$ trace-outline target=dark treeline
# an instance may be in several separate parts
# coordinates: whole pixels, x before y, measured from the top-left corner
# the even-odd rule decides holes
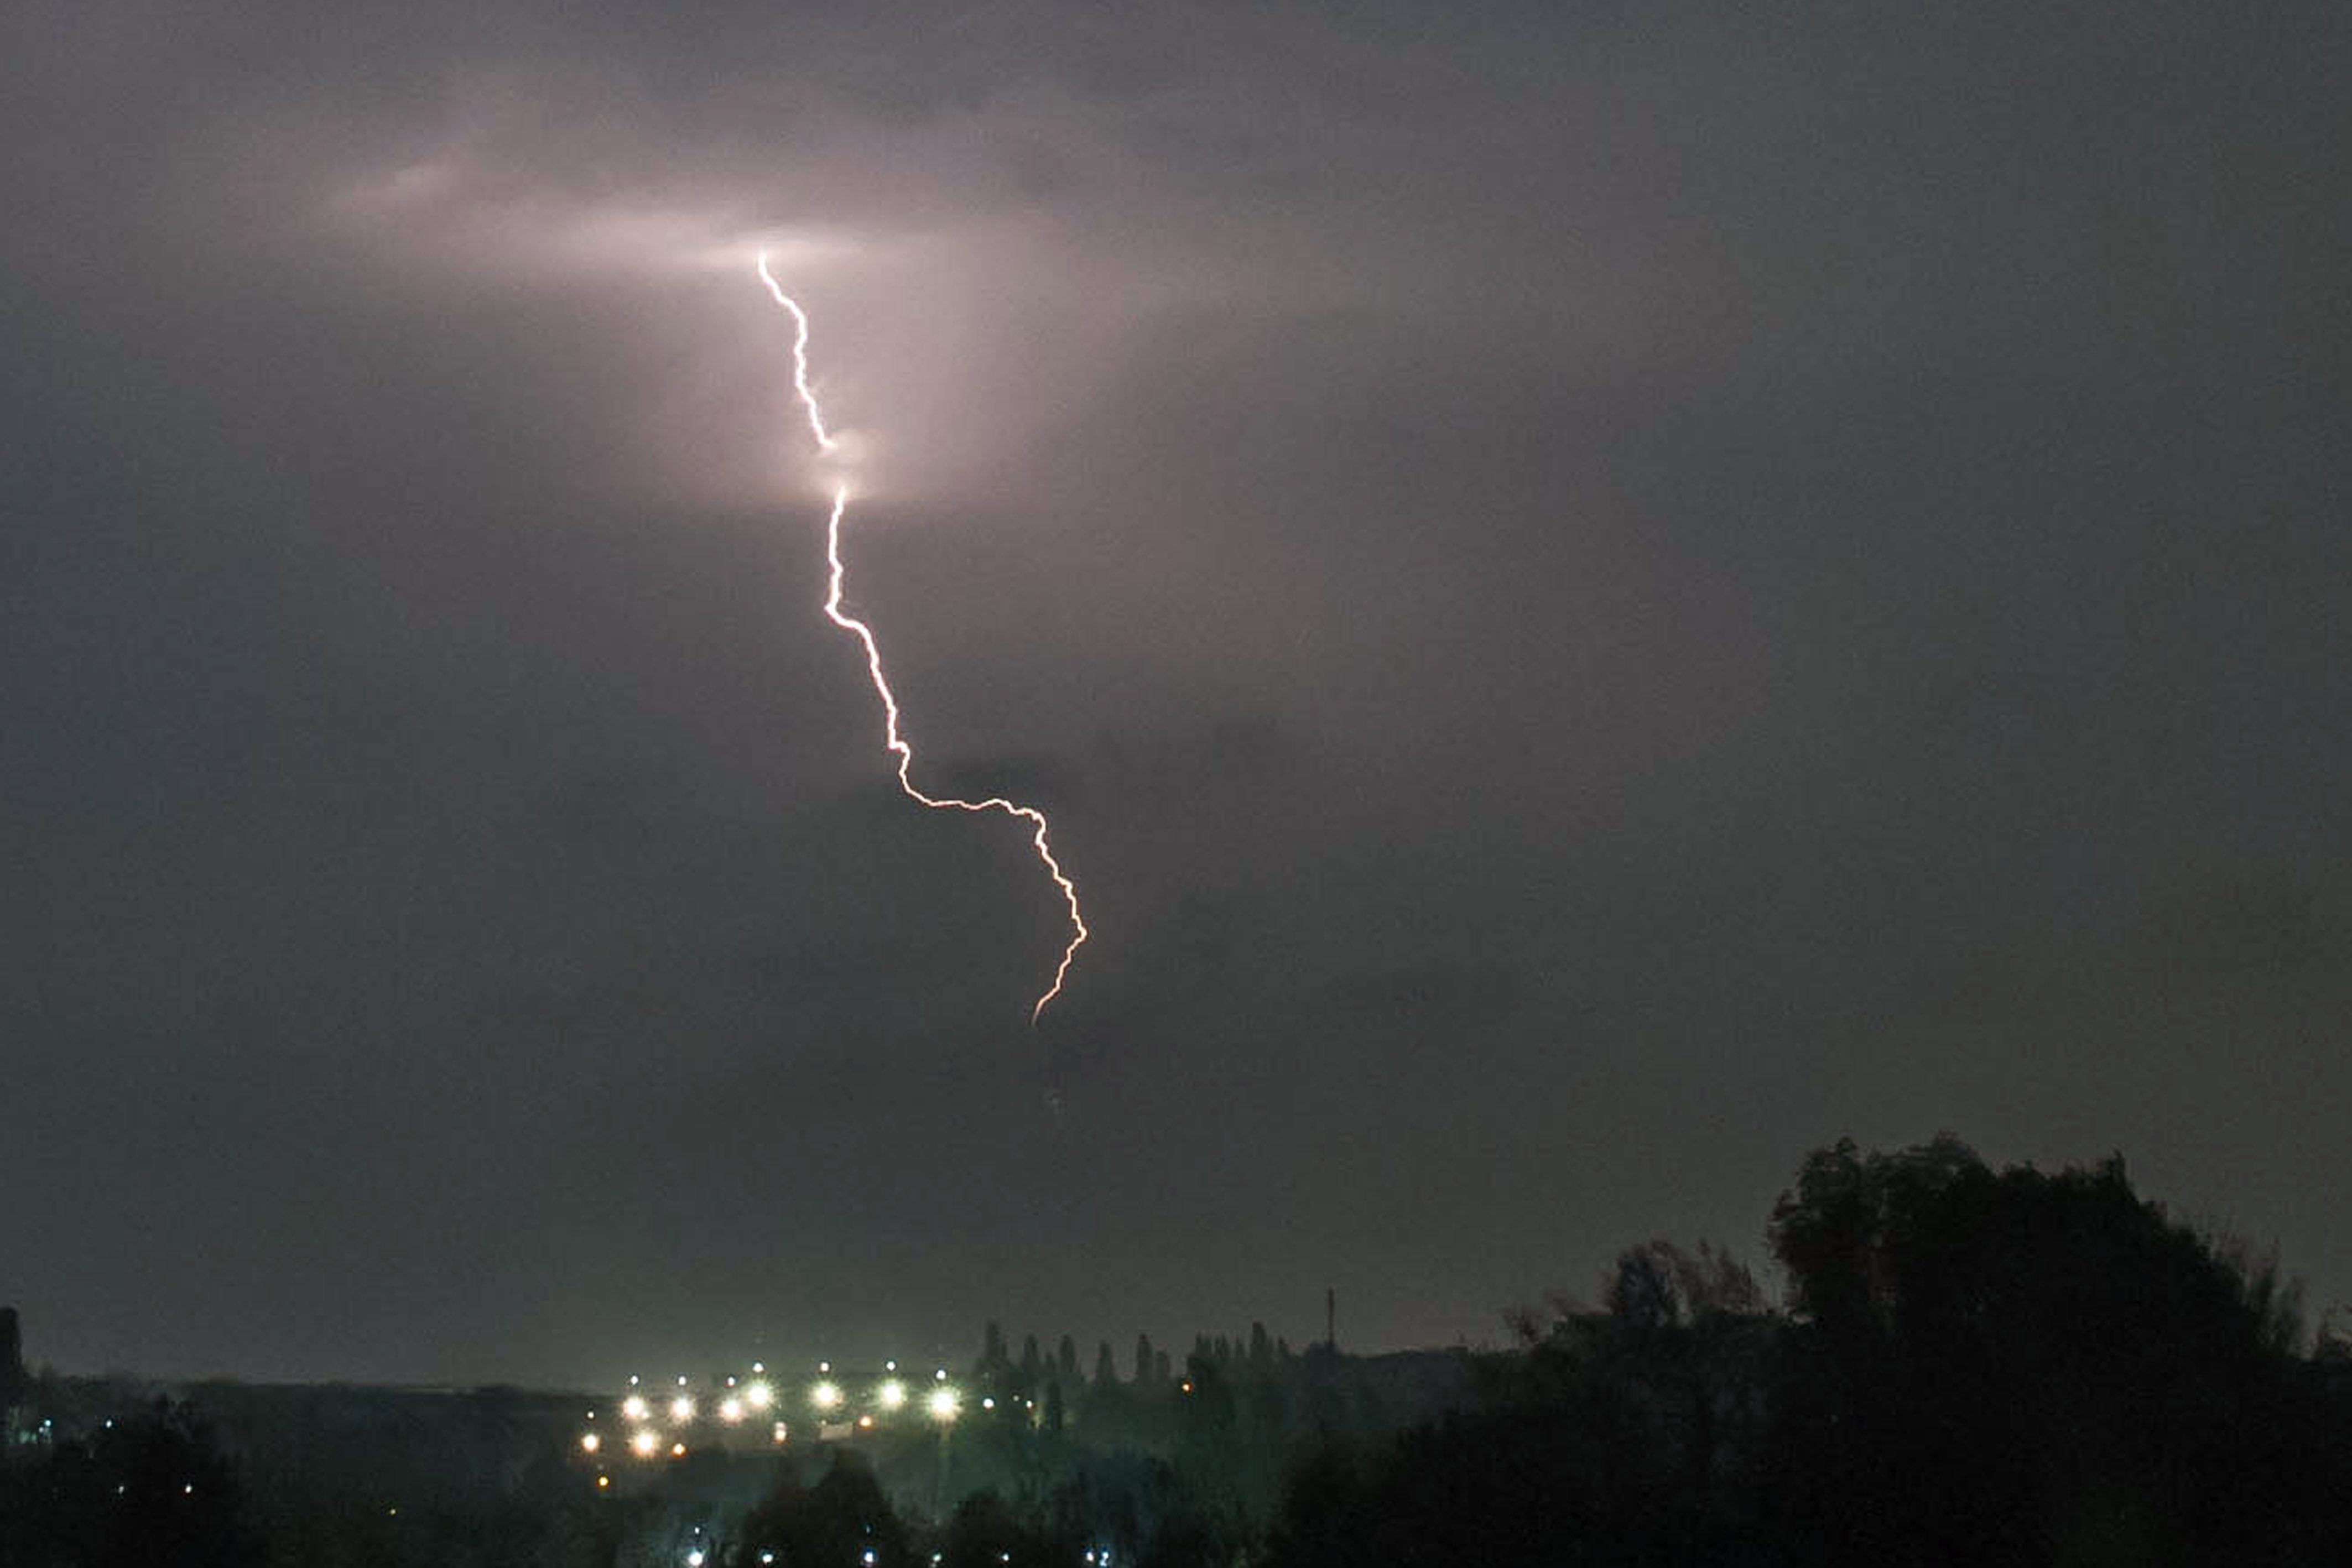
[[[1601,1310],[1523,1319],[1527,1354],[1490,1364],[1480,1399],[1382,1446],[1325,1446],[1296,1469],[1263,1561],[1276,1566],[1422,1562],[1786,1564],[2307,1564],[2352,1563],[2352,1354],[2326,1333],[2306,1352],[2294,1299],[2271,1264],[2252,1265],[2135,1197],[2119,1160],[2053,1175],[2021,1167],[1995,1172],[1950,1137],[1894,1155],[1861,1154],[1849,1143],[1813,1154],[1770,1218],[1769,1246],[1787,1280],[1787,1311],[1767,1311],[1747,1272],[1716,1255],[1652,1242],[1620,1257]]]
[[[529,1563],[759,1565],[957,1563],[1314,1568],[1335,1563],[2128,1564],[2352,1563],[2352,1349],[2326,1328],[2309,1334],[2276,1269],[2199,1235],[2134,1195],[2119,1160],[2059,1173],[1990,1168],[1955,1139],[1885,1155],[1841,1145],[1810,1155],[1766,1228],[1780,1300],[1727,1252],[1654,1241],[1623,1251],[1591,1304],[1563,1299],[1511,1315],[1512,1348],[1355,1357],[1249,1333],[1199,1338],[1181,1359],[1144,1339],[1119,1350],[985,1333],[958,1420],[737,1459],[714,1451],[602,1492],[560,1428],[560,1400],[485,1392],[435,1411],[318,1390],[272,1416],[234,1387],[196,1391],[201,1406],[150,1405],[0,1465],[0,1564]]]

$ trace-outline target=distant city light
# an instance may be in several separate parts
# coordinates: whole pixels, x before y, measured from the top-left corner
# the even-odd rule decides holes
[[[740,1398],[730,1396],[722,1401],[719,1410],[720,1420],[730,1424],[739,1423],[744,1416],[744,1404]]]
[[[649,1407],[646,1399],[641,1396],[632,1395],[625,1399],[623,1406],[625,1416],[631,1421],[641,1423],[648,1418]]]
[[[871,1430],[875,1424],[875,1417],[869,1413],[861,1415],[857,1417],[856,1424],[857,1427],[862,1430]]]
[[[751,1383],[746,1388],[743,1396],[750,1407],[756,1410],[767,1408],[772,1397],[772,1392],[769,1385],[763,1381]]]
[[[689,1422],[695,1417],[695,1403],[690,1397],[682,1395],[672,1400],[669,1408],[669,1413],[673,1423],[682,1424]]]
[[[672,1445],[670,1452],[673,1458],[684,1458],[688,1450],[686,1445],[682,1442],[677,1442]]]
[[[932,1417],[942,1421],[952,1419],[958,1414],[959,1401],[954,1388],[940,1385],[930,1392],[927,1400],[928,1410]]]
[[[600,1474],[596,1479],[596,1485],[599,1490],[609,1490],[610,1484],[609,1475]]]
[[[885,1409],[894,1411],[903,1407],[907,1399],[907,1388],[903,1382],[895,1377],[883,1382],[877,1392],[880,1404]]]
[[[812,1390],[812,1401],[821,1410],[830,1411],[837,1408],[842,1403],[842,1391],[836,1384],[828,1380],[818,1383]]]
[[[656,1436],[649,1429],[639,1429],[631,1438],[631,1448],[640,1457],[652,1457],[656,1451],[659,1443]]]
[[[992,1396],[984,1396],[982,1402],[982,1407],[985,1410],[992,1410],[995,1406],[995,1402]]]
[[[600,1435],[594,1432],[588,1432],[582,1435],[579,1440],[583,1451],[591,1454],[597,1453],[601,1446]]]
[[[772,1425],[772,1441],[780,1445],[787,1442],[787,1424],[779,1420]]]

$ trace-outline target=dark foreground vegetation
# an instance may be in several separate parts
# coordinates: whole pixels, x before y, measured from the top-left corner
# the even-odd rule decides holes
[[[2352,1350],[2324,1323],[2311,1334],[2276,1272],[2179,1225],[2133,1194],[2119,1161],[2057,1174],[1989,1168],[1954,1139],[1885,1155],[1843,1145],[1810,1155],[1767,1231],[1785,1292],[1776,1307],[1744,1266],[1715,1249],[1651,1242],[1622,1253],[1592,1308],[1564,1300],[1515,1315],[1513,1349],[1359,1358],[1249,1337],[1199,1340],[1181,1368],[1141,1342],[1123,1379],[1107,1346],[1084,1376],[1074,1344],[1013,1354],[992,1327],[969,1380],[995,1404],[946,1427],[738,1458],[717,1450],[603,1483],[575,1448],[572,1396],[202,1386],[161,1402],[0,1366],[0,1406],[52,1412],[47,1437],[13,1445],[0,1467],[0,1568],[129,1564],[601,1565],[1250,1564],[2336,1564],[2352,1563]]]

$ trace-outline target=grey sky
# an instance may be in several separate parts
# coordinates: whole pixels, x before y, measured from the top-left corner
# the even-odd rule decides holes
[[[175,1373],[581,1383],[767,1348],[964,1352],[983,1320],[1126,1341],[1265,1322],[1303,1342],[1333,1285],[1358,1345],[1494,1335],[1504,1303],[1590,1285],[1615,1247],[1660,1233],[1746,1250],[1806,1148],[1958,1132],[1995,1159],[2127,1157],[2146,1188],[2352,1298],[2342,1132],[2352,979],[2347,527],[2347,24],[2333,7],[2106,6],[1944,22],[1861,7],[1079,7],[428,6],[328,23],[314,6],[16,5],[0,22],[0,1280],[37,1358]],[[854,454],[850,593],[882,637],[928,782],[1032,794],[1048,808],[1097,936],[1039,1030],[1025,1017],[1060,942],[1055,901],[1011,827],[923,813],[896,795],[854,645],[823,621],[823,485],[790,403],[789,330],[750,272],[765,243],[814,316],[816,382]]]

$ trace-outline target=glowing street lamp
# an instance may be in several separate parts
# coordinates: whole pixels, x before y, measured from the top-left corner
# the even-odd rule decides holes
[[[934,1387],[928,1396],[926,1403],[929,1413],[934,1419],[944,1422],[952,1421],[959,1414],[959,1399],[954,1388],[942,1384]]]
[[[834,1411],[842,1405],[843,1395],[839,1385],[828,1379],[816,1384],[812,1390],[811,1396],[813,1402],[820,1411]]]
[[[894,1377],[884,1382],[877,1390],[879,1402],[885,1410],[894,1411],[903,1408],[908,1396],[907,1385],[900,1380]]]

